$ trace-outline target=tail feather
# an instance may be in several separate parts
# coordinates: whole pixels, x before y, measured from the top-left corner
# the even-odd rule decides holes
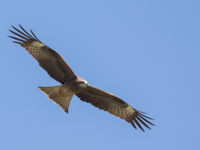
[[[44,93],[48,95],[49,99],[53,100],[53,102],[54,102],[60,106],[67,114],[68,112],[68,110],[70,102],[74,93],[72,92],[68,89],[62,86],[53,86],[51,87],[39,87],[40,90],[44,92]]]

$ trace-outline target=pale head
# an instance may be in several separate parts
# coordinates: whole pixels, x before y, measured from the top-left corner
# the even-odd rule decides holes
[[[82,78],[78,77],[75,81],[78,85],[79,87],[84,88],[88,86],[88,82]]]

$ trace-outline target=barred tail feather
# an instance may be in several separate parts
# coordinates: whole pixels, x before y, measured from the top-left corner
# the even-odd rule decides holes
[[[62,86],[52,86],[50,87],[39,87],[39,89],[47,95],[48,95],[49,99],[50,99],[55,103],[59,105],[67,114],[68,112],[68,110],[70,102],[74,93],[72,92],[68,89]]]

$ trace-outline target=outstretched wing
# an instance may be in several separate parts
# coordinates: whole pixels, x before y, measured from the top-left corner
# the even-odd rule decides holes
[[[105,111],[107,111],[112,114],[121,118],[132,124],[132,125],[136,130],[136,124],[143,132],[144,130],[142,126],[143,125],[148,128],[151,129],[148,124],[149,124],[153,126],[155,125],[148,120],[153,120],[153,119],[145,115],[145,113],[138,111],[119,98],[114,95],[103,91],[99,89],[95,88],[91,86],[88,86],[80,92],[76,93],[77,96],[82,100],[86,102],[90,103],[96,107]]]
[[[38,62],[41,67],[46,70],[49,75],[56,80],[62,83],[63,83],[66,81],[72,80],[76,78],[76,76],[70,68],[65,62],[61,56],[56,52],[41,42],[30,29],[31,33],[31,34],[26,31],[21,25],[18,26],[22,29],[20,30],[13,26],[11,27],[15,30],[14,31],[10,30],[9,31],[18,37],[8,36],[16,41],[13,41],[13,42],[18,44],[25,48]]]

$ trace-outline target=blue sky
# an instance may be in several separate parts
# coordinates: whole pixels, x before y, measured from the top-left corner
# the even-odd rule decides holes
[[[1,72],[0,129],[0,149],[7,150],[19,149],[24,150],[46,149],[50,150],[61,149],[112,149],[119,150],[123,149],[178,150],[199,149],[200,129],[199,111],[200,101],[200,31],[200,1],[194,0],[170,0],[166,1],[160,0],[126,0],[122,1],[116,0],[104,0],[44,1],[28,1],[22,0],[14,1],[8,0],[1,2],[0,11],[1,16],[0,41],[1,56],[0,63]],[[75,73],[87,80],[89,84],[115,94],[137,109],[146,112],[155,119],[156,127],[145,132],[134,130],[130,124],[120,119],[79,100],[74,96],[69,109],[69,115],[65,114],[63,110],[49,100],[37,87],[58,85],[59,83],[50,78],[44,70],[40,68],[36,61],[21,47],[12,43],[8,37],[10,25],[22,25],[27,29],[31,29],[35,32],[39,39],[62,55]]]

